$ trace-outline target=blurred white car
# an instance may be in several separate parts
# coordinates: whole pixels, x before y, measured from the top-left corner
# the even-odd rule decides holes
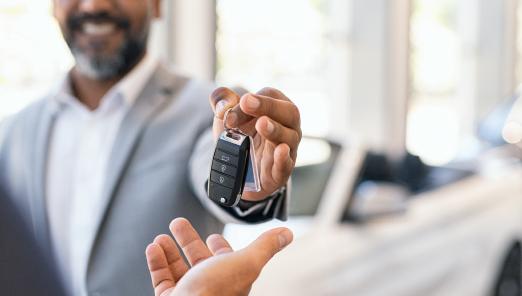
[[[272,222],[255,226],[228,225],[224,233],[236,249],[244,246],[264,230],[281,225],[291,228],[296,236],[295,242],[270,262],[252,289],[252,295],[445,295],[521,295],[522,189],[522,150],[513,145],[489,145],[470,161],[452,164],[445,167],[427,167],[416,157],[409,155],[399,161],[390,161],[384,156],[372,153],[353,143],[341,145],[318,139],[304,139],[300,149],[300,163],[293,176],[291,216],[288,222]]]

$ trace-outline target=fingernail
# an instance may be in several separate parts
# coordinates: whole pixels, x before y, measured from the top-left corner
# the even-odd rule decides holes
[[[273,123],[269,120],[267,120],[266,128],[268,133],[271,134],[274,132],[275,127]]]
[[[251,109],[255,109],[259,108],[260,104],[260,101],[255,97],[251,95],[248,95],[246,101],[247,107],[249,107]]]
[[[225,100],[220,100],[216,105],[216,114],[218,114],[222,113],[225,109],[225,108],[227,105],[227,101]]]
[[[285,247],[292,241],[293,237],[293,236],[292,232],[287,229],[285,229],[279,233],[278,237],[281,249]]]
[[[238,117],[236,113],[234,111],[230,111],[227,116],[226,121],[226,123],[228,127],[235,127],[237,124]]]

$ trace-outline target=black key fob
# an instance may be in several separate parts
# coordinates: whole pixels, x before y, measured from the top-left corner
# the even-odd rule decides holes
[[[219,137],[213,157],[208,185],[208,195],[211,200],[223,206],[232,207],[238,204],[241,198],[245,184],[249,160],[250,146],[250,137],[236,130],[225,130]]]

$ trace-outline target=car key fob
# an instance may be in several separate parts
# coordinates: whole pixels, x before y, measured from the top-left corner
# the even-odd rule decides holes
[[[250,155],[250,137],[236,130],[225,130],[220,136],[217,142],[211,165],[210,177],[208,181],[208,195],[210,199],[219,204],[226,207],[232,207],[238,204],[241,198],[244,189]]]

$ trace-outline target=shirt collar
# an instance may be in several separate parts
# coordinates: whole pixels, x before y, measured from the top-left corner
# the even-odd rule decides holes
[[[128,106],[132,106],[150,78],[153,74],[157,66],[158,62],[157,58],[147,53],[142,60],[110,90],[107,93],[102,100],[102,105],[105,99],[111,97],[121,97]],[[60,103],[71,104],[79,103],[72,93],[71,85],[70,74],[67,74],[52,92],[54,98]]]
[[[115,87],[122,95],[126,103],[131,107],[137,99],[139,95],[152,75],[157,66],[157,59],[153,56],[147,53],[142,60],[119,82]]]

